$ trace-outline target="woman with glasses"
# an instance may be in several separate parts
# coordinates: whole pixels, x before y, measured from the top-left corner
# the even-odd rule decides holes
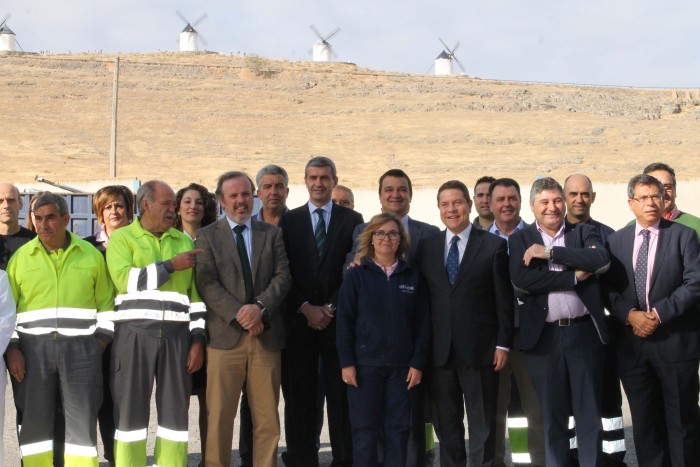
[[[380,439],[384,440],[384,467],[405,466],[410,424],[411,389],[421,382],[422,372],[427,360],[430,332],[430,322],[425,284],[418,271],[407,264],[405,259],[409,249],[409,241],[404,227],[399,219],[387,213],[374,216],[358,239],[358,247],[355,262],[360,264],[347,271],[340,293],[337,314],[337,345],[343,381],[347,384],[350,419],[353,439],[353,463],[357,466],[370,467],[378,465],[377,446]]]

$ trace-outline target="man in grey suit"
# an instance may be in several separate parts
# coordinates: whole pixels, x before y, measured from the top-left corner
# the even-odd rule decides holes
[[[195,244],[204,252],[197,258],[196,275],[197,287],[208,308],[207,327],[209,332],[207,386],[208,437],[206,449],[206,466],[230,466],[233,424],[242,388],[245,382],[253,421],[253,464],[257,466],[275,466],[280,432],[278,409],[281,372],[281,351],[285,344],[283,320],[280,308],[291,283],[288,261],[280,228],[250,219],[253,202],[253,183],[244,172],[227,172],[219,177],[216,194],[227,215],[222,219],[200,230]]]
[[[421,240],[440,232],[436,226],[412,219],[408,215],[412,198],[412,184],[410,179],[404,171],[399,169],[390,169],[379,178],[379,197],[382,212],[393,214],[400,219],[409,235],[410,242],[409,263],[414,260],[418,251],[418,245]],[[420,466],[425,465],[425,430],[426,416],[425,412],[426,400],[424,385],[419,385],[414,388],[412,403],[411,419],[412,424],[407,461],[407,467]],[[366,229],[367,223],[363,223],[355,227],[353,234],[353,247],[346,260],[348,264],[354,261],[357,248],[357,237]]]
[[[645,174],[633,177],[628,184],[628,203],[636,218],[634,223],[609,236],[606,245],[611,255],[611,266],[604,278],[607,305],[616,319],[615,330],[619,337],[616,342],[620,377],[630,406],[636,452],[640,467],[683,466],[697,465],[700,448],[700,426],[698,418],[698,406],[700,342],[700,244],[694,230],[679,223],[662,219],[664,208],[664,184],[653,176]]]

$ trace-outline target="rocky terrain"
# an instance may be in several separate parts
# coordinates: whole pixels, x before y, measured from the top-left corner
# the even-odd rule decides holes
[[[391,166],[407,170],[417,187],[433,187],[448,179],[459,178],[471,185],[481,175],[510,176],[527,183],[541,174],[562,178],[573,172],[585,172],[598,182],[623,182],[649,162],[663,159],[674,166],[682,179],[700,179],[700,94],[698,90],[655,90],[489,81],[461,76],[439,76],[392,73],[363,69],[351,64],[276,61],[254,56],[207,54],[158,53],[120,55],[117,167],[117,177],[162,178],[178,187],[195,180],[211,187],[222,170],[239,169],[253,173],[270,161],[287,167],[294,183],[301,183],[304,163],[312,153],[328,155],[337,162],[341,182],[357,188],[373,188],[379,175]],[[55,181],[106,178],[109,173],[110,133],[115,55],[99,54],[46,55],[28,54],[0,54],[0,99],[3,111],[0,123],[0,178],[28,183],[38,174]]]

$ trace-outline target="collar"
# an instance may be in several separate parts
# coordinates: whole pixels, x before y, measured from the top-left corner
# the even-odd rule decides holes
[[[174,237],[181,233],[173,227],[171,227],[167,230],[159,237],[148,231],[144,228],[140,222],[140,216],[135,216],[133,221],[130,225],[124,228],[132,226],[134,236],[139,237],[149,235],[155,238]]]
[[[465,244],[468,239],[472,229],[473,225],[470,223],[465,229],[457,234],[452,233],[449,229],[446,229],[446,243],[449,244],[451,243],[453,237],[458,236],[463,245]]]
[[[331,199],[330,201],[323,206],[319,208],[329,214],[331,213],[333,207],[333,203]],[[314,214],[315,212],[319,207],[315,205],[310,201],[307,204],[310,214]]]
[[[567,224],[566,220],[565,219],[562,223],[562,224],[554,236],[550,236],[553,238],[556,238],[563,234]],[[537,220],[536,219],[535,224],[535,225],[540,234],[544,234],[549,236],[549,235],[545,230],[541,228]]]
[[[652,233],[656,235],[658,235],[659,231],[659,228],[661,220],[659,220],[654,224],[646,228],[647,231],[648,230]],[[636,221],[635,222],[635,238],[639,235],[642,230],[646,230]]]
[[[233,228],[239,225],[245,225],[248,230],[252,232],[252,222],[250,217],[248,218],[244,224],[239,224],[234,221],[227,216],[225,216],[226,219],[230,227],[230,230],[233,230]]]
[[[496,222],[494,220],[494,222],[488,230],[491,233],[495,234],[499,236],[505,237],[505,233],[504,235],[497,226]],[[525,227],[525,224],[522,218],[520,218],[519,222],[515,228],[511,233],[511,235],[512,235]]]
[[[672,221],[679,217],[682,213],[677,207],[678,206],[674,206],[671,210],[662,214],[662,216],[664,219]]]
[[[66,241],[62,247],[58,249],[61,250],[68,251],[76,248],[83,249],[84,244],[83,246],[77,241],[78,237],[70,231],[66,230]],[[30,245],[31,250],[30,254],[35,254],[42,251],[48,252],[41,242],[38,235],[28,243]],[[90,248],[94,248],[91,244]]]

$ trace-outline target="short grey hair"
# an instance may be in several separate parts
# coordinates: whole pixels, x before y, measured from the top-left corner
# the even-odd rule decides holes
[[[63,196],[53,193],[45,193],[38,198],[34,203],[32,208],[32,212],[36,211],[39,208],[46,205],[53,204],[58,210],[60,215],[63,216],[69,213],[67,200]]]
[[[562,186],[554,179],[550,177],[543,177],[534,181],[531,188],[530,193],[530,204],[534,203],[537,195],[543,191],[559,191],[563,198],[564,192]]]
[[[664,189],[663,184],[656,178],[650,175],[646,174],[640,174],[631,178],[628,184],[627,190],[627,194],[629,199],[633,199],[635,197],[635,193],[637,186],[654,186],[658,188],[661,196],[663,197]]]
[[[160,185],[169,186],[164,181],[160,180],[151,180],[142,184],[139,188],[136,195],[135,199],[139,214],[143,214],[142,202],[145,200],[149,202],[154,202],[154,195],[156,187]]]
[[[331,167],[331,173],[333,178],[337,177],[336,167],[334,163],[330,158],[323,156],[313,156],[307,163],[305,167],[305,176],[309,167]]]
[[[280,166],[273,164],[269,164],[260,169],[256,176],[256,184],[258,189],[261,189],[263,176],[268,175],[279,175],[283,177],[285,187],[287,187],[289,182],[288,174],[285,169]]]

